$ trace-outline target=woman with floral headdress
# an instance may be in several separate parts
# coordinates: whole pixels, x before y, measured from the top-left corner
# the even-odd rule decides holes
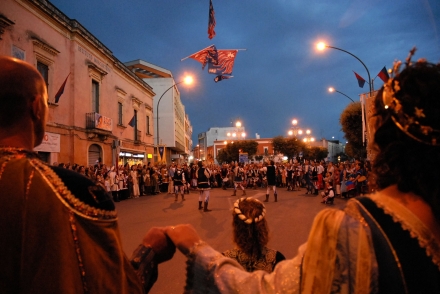
[[[236,245],[236,248],[223,252],[223,255],[236,260],[246,271],[251,272],[258,270],[263,270],[271,274],[276,264],[285,259],[284,255],[278,251],[266,247],[269,240],[268,224],[265,218],[266,210],[264,205],[259,200],[248,197],[244,197],[237,200],[234,205],[233,214],[233,240]]]
[[[427,63],[424,59],[411,64],[412,50],[406,62],[406,68],[399,74],[398,67],[393,71],[396,75],[388,80],[383,87],[372,100],[373,115],[369,122],[372,136],[369,142],[374,147],[375,155],[371,173],[376,183],[375,192],[364,197],[350,199],[343,210],[324,209],[315,218],[307,243],[301,246],[296,257],[279,263],[271,274],[260,271],[246,273],[239,265],[225,258],[201,240],[193,228],[187,224],[168,228],[167,234],[180,250],[188,256],[188,279],[186,291],[197,293],[208,292],[215,293],[410,293],[440,293],[440,180],[440,65]]]

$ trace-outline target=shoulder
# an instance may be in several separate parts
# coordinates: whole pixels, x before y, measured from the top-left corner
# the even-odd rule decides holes
[[[62,168],[58,167],[53,167],[49,167],[50,171],[54,172],[59,178],[67,189],[73,194],[73,196],[82,202],[94,208],[110,211],[116,210],[114,204],[105,190],[100,186],[95,185],[90,179],[76,172]]]

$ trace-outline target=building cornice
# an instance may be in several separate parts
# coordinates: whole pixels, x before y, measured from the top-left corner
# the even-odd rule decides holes
[[[155,94],[152,87],[137,76],[131,71],[120,61],[113,55],[112,51],[108,48],[75,19],[71,19],[50,2],[45,0],[24,0],[21,2],[27,2],[32,4],[45,14],[65,28],[69,31],[72,35],[77,34],[87,41],[95,48],[108,58],[112,62],[114,67],[122,71],[123,72],[139,85],[145,89],[150,95],[154,96]]]

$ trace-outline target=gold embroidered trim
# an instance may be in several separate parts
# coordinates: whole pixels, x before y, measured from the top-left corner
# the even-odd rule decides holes
[[[431,258],[433,263],[437,265],[440,270],[440,246],[433,236],[432,232],[422,223],[418,217],[400,203],[385,195],[379,192],[368,196],[371,199],[382,209],[393,218],[393,221],[400,223],[403,229],[408,231],[412,237],[417,239],[420,246],[425,249],[427,256]]]
[[[84,293],[89,293],[85,277],[86,275],[85,269],[81,253],[81,249],[79,244],[79,240],[77,232],[77,229],[75,221],[74,212],[70,210],[69,215],[69,220],[73,239],[76,253],[78,261],[78,265],[80,272]]]
[[[117,217],[117,211],[111,211],[95,208],[88,205],[76,198],[64,184],[58,176],[51,168],[44,164],[40,160],[34,159],[29,161],[34,167],[42,173],[47,182],[52,188],[55,193],[62,202],[68,207],[83,217],[88,218],[94,220],[115,220]]]

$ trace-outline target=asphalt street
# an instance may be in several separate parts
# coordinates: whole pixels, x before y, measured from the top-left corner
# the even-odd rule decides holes
[[[209,204],[210,212],[204,212],[198,209],[198,191],[193,191],[185,195],[186,200],[174,202],[174,195],[163,193],[153,196],[144,196],[134,199],[128,199],[115,204],[118,212],[121,236],[124,250],[129,258],[149,228],[156,226],[169,226],[184,223],[188,223],[193,225],[202,239],[221,252],[233,247],[232,236],[232,210],[234,201],[241,196],[242,192],[237,192],[237,196],[232,196],[233,189],[224,190],[217,188],[211,190],[211,198]],[[320,204],[321,196],[306,194],[305,188],[300,191],[286,191],[286,188],[278,188],[278,202],[274,202],[273,194],[271,190],[269,202],[265,203],[267,212],[266,218],[270,229],[270,240],[268,246],[281,252],[288,258],[295,257],[298,246],[306,241],[314,216],[321,210],[327,207],[340,208],[346,203],[345,199],[336,198],[333,205]],[[186,258],[180,252],[176,252],[172,260],[159,265],[159,278],[149,293],[182,293],[185,285],[186,272],[185,265]],[[247,195],[261,200],[265,199],[266,190],[261,188],[254,190],[246,190]]]

